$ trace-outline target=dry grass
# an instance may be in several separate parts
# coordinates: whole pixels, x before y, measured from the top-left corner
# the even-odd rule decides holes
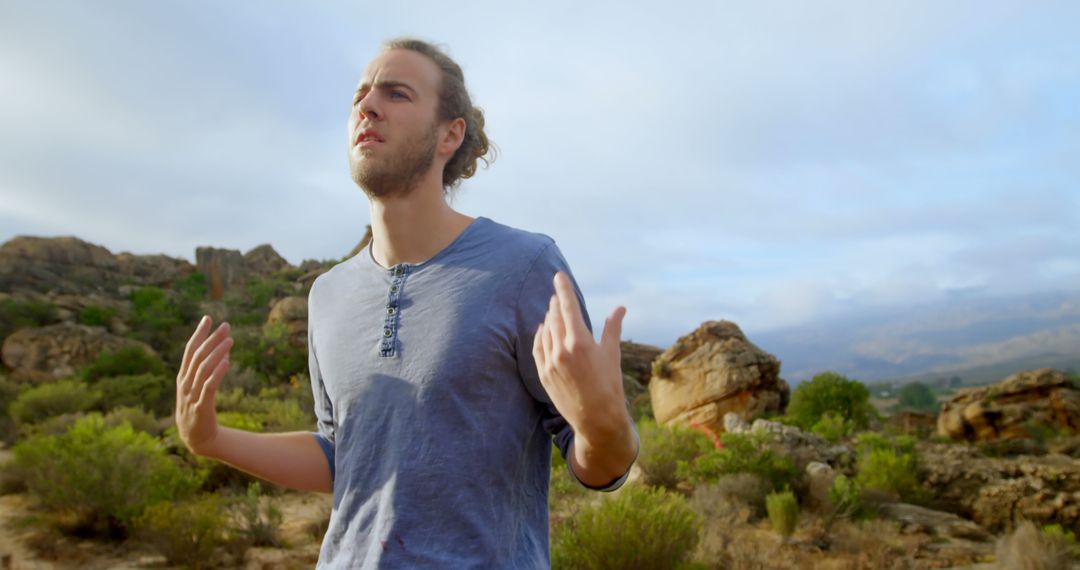
[[[1070,545],[1063,540],[1051,537],[1042,532],[1031,522],[1025,521],[1016,527],[1014,531],[998,540],[996,550],[998,568],[1005,570],[1065,570],[1070,567],[1071,553]]]

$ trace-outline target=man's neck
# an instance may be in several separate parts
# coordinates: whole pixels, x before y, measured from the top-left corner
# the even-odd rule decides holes
[[[372,255],[379,265],[388,268],[401,263],[417,264],[428,260],[449,245],[466,229],[473,219],[454,210],[447,204],[440,188],[437,193],[417,188],[404,197],[371,198],[370,205],[372,232]]]

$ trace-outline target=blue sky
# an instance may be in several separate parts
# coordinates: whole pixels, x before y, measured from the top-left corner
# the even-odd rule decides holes
[[[75,235],[116,252],[163,253],[192,260],[200,244],[242,249],[269,242],[289,260],[340,257],[356,244],[368,219],[367,201],[347,175],[345,121],[356,80],[382,40],[407,33],[443,43],[463,66],[475,101],[487,111],[489,134],[502,152],[493,166],[464,184],[453,204],[460,210],[553,236],[572,265],[597,323],[618,303],[629,307],[623,337],[665,346],[704,320],[728,318],[753,334],[871,311],[933,305],[958,295],[996,297],[1080,288],[1080,44],[1080,4],[1000,2],[488,2],[78,2],[15,0],[0,4],[0,242],[17,235]]]

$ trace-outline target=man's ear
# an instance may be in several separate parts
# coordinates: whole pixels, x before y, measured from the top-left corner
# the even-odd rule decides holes
[[[449,160],[461,145],[463,141],[466,131],[466,124],[464,119],[459,117],[452,120],[445,124],[443,134],[438,144],[437,154]]]

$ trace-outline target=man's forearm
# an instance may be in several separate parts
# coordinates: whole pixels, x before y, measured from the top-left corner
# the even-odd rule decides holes
[[[596,418],[597,422],[576,430],[571,452],[571,467],[581,482],[593,487],[605,486],[626,473],[637,456],[639,443],[630,417],[624,407],[608,416]]]
[[[257,433],[223,427],[219,427],[217,434],[202,455],[222,461],[238,469],[265,480],[294,489],[327,493],[332,493],[332,483],[327,457],[311,432]]]

